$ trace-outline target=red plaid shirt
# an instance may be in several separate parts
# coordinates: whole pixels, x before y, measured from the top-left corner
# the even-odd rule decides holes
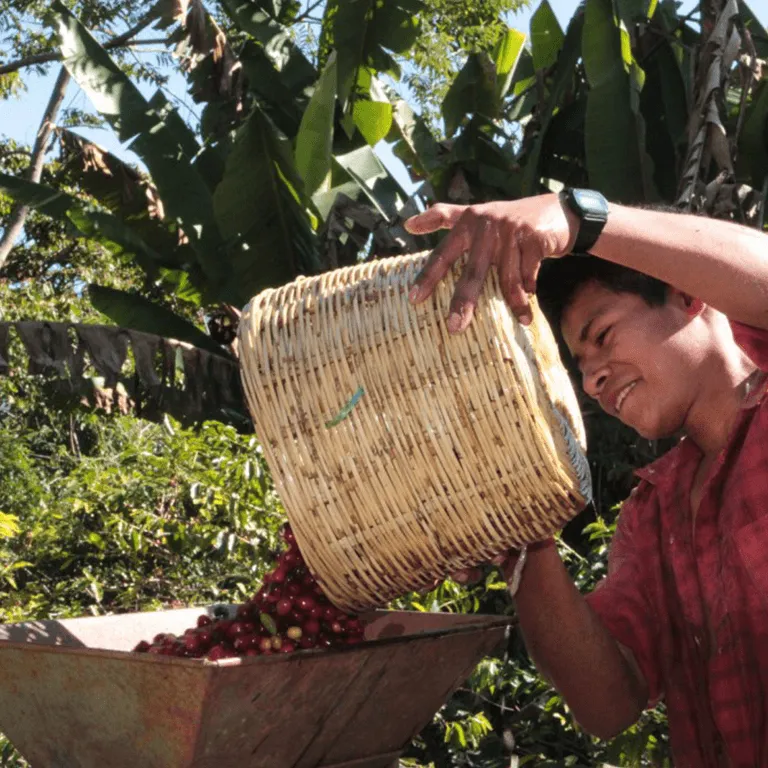
[[[614,637],[633,652],[649,686],[649,705],[663,697],[667,704],[670,739],[677,768],[751,768],[768,765],[768,399],[765,379],[744,404],[724,449],[711,469],[696,516],[695,533],[690,510],[690,490],[702,452],[687,438],[657,461],[635,473],[642,479],[623,507],[610,551],[608,575],[586,599]],[[768,371],[768,332],[733,322],[734,338],[761,370]]]

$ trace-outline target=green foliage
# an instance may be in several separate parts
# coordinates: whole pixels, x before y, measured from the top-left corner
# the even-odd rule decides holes
[[[413,96],[420,113],[430,127],[438,133],[441,120],[440,107],[452,82],[468,54],[492,51],[508,28],[504,19],[506,14],[527,3],[516,0],[487,0],[481,3],[470,0],[425,0],[420,34],[410,49],[403,53],[403,57],[409,65],[403,78]]]
[[[163,607],[243,600],[252,594],[277,545],[276,530],[284,519],[255,438],[238,435],[233,429],[210,421],[198,431],[183,430],[168,420],[165,425],[147,424],[129,417],[106,418],[101,414],[82,412],[63,416],[34,407],[22,412],[30,396],[40,396],[33,383],[5,382],[2,400],[7,414],[0,421],[0,493],[10,514],[15,517],[19,531],[3,544],[8,554],[0,579],[0,615],[3,621],[155,609]]]

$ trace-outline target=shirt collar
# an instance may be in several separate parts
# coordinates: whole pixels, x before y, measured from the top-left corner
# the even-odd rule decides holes
[[[701,451],[689,437],[683,437],[678,444],[650,464],[638,469],[633,472],[636,476],[649,482],[655,486],[676,478],[680,467],[699,459],[701,455]],[[756,373],[751,389],[741,407],[741,414],[758,406],[768,393],[768,373],[760,371]],[[728,443],[729,445],[736,427],[735,424]],[[741,422],[741,417],[737,420]]]
[[[634,474],[638,477],[649,482],[654,485],[659,485],[668,480],[674,479],[680,466],[692,461],[694,457],[700,455],[700,451],[693,441],[684,436],[678,444],[650,464],[636,470]]]

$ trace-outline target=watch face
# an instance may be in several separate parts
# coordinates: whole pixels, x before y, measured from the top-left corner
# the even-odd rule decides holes
[[[607,203],[603,195],[596,191],[585,189],[573,189],[573,197],[578,206],[587,214],[598,215],[596,216],[607,217],[608,209]]]

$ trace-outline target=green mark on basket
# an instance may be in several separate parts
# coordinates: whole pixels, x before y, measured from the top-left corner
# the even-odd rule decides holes
[[[324,424],[326,428],[331,428],[336,426],[348,416],[364,394],[364,389],[361,385],[356,391],[349,400],[334,418]]]

